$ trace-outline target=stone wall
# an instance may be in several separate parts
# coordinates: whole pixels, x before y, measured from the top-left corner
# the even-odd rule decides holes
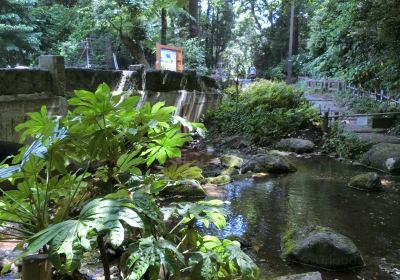
[[[52,78],[48,70],[32,69],[0,69],[0,96],[22,94],[45,93],[49,94],[53,92]]]
[[[102,83],[108,84],[112,89],[116,89],[122,77],[123,71],[102,70],[98,70],[75,68],[65,68],[65,74],[66,90],[67,94],[72,94],[74,90],[79,89],[83,89],[91,91],[95,91],[98,85]],[[138,79],[138,73],[134,71],[133,79]],[[139,81],[135,82],[139,84]]]
[[[198,75],[193,71],[185,71],[181,73],[170,71],[158,71],[152,70],[144,72],[142,67],[133,67],[134,71],[116,71],[73,68],[65,68],[63,56],[40,56],[39,61],[39,69],[0,69],[0,140],[17,142],[20,134],[15,132],[14,127],[25,120],[27,112],[39,111],[42,105],[46,105],[53,114],[64,115],[67,111],[67,97],[72,95],[75,89],[83,89],[91,91],[95,91],[98,85],[105,82],[115,91],[125,91],[140,95],[140,103],[148,102],[165,101],[167,105],[173,105],[177,107],[177,113],[193,121],[197,121],[202,114],[220,102],[222,95],[215,80],[209,77]]]

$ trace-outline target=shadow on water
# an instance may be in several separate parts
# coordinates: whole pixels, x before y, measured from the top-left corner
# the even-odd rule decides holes
[[[379,268],[384,258],[398,258],[400,251],[400,194],[394,185],[379,193],[367,193],[354,190],[345,186],[352,176],[369,170],[359,166],[346,165],[328,157],[319,156],[308,159],[293,158],[292,161],[299,170],[291,174],[259,180],[248,179],[235,182],[226,186],[225,200],[232,202],[226,207],[228,212],[227,229],[217,232],[220,237],[237,236],[246,241],[252,248],[249,252],[257,261],[263,273],[263,279],[268,277],[318,270],[314,268],[284,263],[280,257],[280,239],[288,224],[304,225],[310,223],[330,227],[351,238],[360,250],[367,265],[361,270],[346,272],[322,272],[325,279],[398,279],[384,272]]]

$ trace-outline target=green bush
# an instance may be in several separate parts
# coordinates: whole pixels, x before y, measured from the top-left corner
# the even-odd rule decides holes
[[[289,86],[282,82],[275,82],[264,80],[260,80],[250,85],[247,89],[243,89],[238,101],[229,98],[225,99],[219,107],[208,115],[208,118],[213,120],[221,131],[230,134],[240,134],[249,136],[251,140],[260,145],[267,145],[280,138],[297,130],[310,127],[317,116],[316,110],[304,99],[303,93],[292,86]]]
[[[338,123],[336,122],[328,134],[324,136],[324,143],[321,150],[325,153],[334,154],[339,157],[343,158],[352,159],[359,159],[362,154],[363,154],[370,148],[371,144],[361,140],[360,138],[353,134],[345,132],[340,128]]]
[[[378,113],[391,112],[395,112],[399,110],[398,106],[391,104],[387,102],[379,102],[369,97],[359,97],[352,95],[348,92],[343,92],[338,94],[339,98],[344,105],[349,108],[352,112],[361,114],[366,113]]]
[[[94,93],[83,90],[75,91],[75,96],[68,101],[71,107],[66,117],[51,116],[44,105],[40,112],[28,113],[29,119],[15,128],[22,133],[21,142],[28,138],[34,142],[24,146],[13,160],[11,165],[0,163],[0,181],[9,180],[17,189],[6,191],[0,190],[2,197],[0,204],[0,225],[8,229],[3,239],[19,240],[25,251],[16,259],[44,250],[58,273],[70,275],[74,280],[81,279],[78,275],[86,252],[100,251],[105,280],[110,280],[110,266],[106,252],[107,246],[123,252],[118,268],[124,279],[158,279],[160,270],[164,272],[164,279],[179,279],[182,270],[193,272],[191,279],[213,279],[233,277],[253,279],[258,277],[258,268],[240,249],[240,245],[236,242],[205,236],[194,225],[201,222],[206,228],[212,223],[218,230],[227,224],[221,208],[224,202],[217,200],[200,201],[196,203],[182,203],[162,208],[159,193],[167,188],[202,179],[201,170],[188,164],[164,166],[161,172],[153,173],[152,164],[167,165],[169,159],[180,157],[182,146],[192,139],[189,133],[181,133],[181,126],[185,126],[188,131],[196,131],[201,134],[204,128],[202,124],[193,123],[172,114],[176,109],[161,102],[152,105],[145,103],[141,109],[136,107],[139,97],[133,96],[124,98],[113,95],[108,86],[102,83]],[[1,272],[7,272],[11,264],[4,264]],[[170,220],[166,221],[163,213],[168,213]]]

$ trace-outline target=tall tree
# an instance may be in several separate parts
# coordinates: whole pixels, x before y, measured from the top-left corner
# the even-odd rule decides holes
[[[0,3],[0,66],[15,66],[16,63],[23,64],[29,63],[39,53],[40,39],[40,34],[36,32],[34,24],[29,16],[29,10],[33,7],[34,1],[1,0]]]
[[[190,38],[194,38],[198,36],[198,10],[199,12],[198,0],[189,0],[189,8],[190,20],[189,24]]]
[[[167,27],[168,29],[167,22],[167,12],[166,8],[162,8],[161,11],[161,44],[166,45],[167,43]]]

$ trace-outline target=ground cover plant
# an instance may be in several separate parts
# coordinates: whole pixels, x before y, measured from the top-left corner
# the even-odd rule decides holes
[[[181,166],[169,165],[167,160],[181,156],[181,147],[191,139],[190,133],[181,133],[181,126],[185,126],[189,132],[204,133],[204,126],[172,115],[175,109],[160,102],[153,105],[146,103],[141,109],[135,108],[139,98],[135,96],[114,96],[106,84],[101,84],[95,93],[79,89],[69,101],[70,109],[66,117],[50,116],[44,106],[40,112],[29,113],[29,120],[17,126],[17,130],[22,131],[21,142],[28,138],[32,141],[23,147],[10,165],[0,164],[0,180],[8,180],[15,186],[14,190],[2,191],[3,197],[0,203],[0,224],[6,230],[3,239],[17,239],[21,241],[19,247],[25,250],[17,259],[39,252],[46,253],[58,273],[66,279],[83,279],[79,271],[85,252],[99,251],[106,280],[110,278],[110,265],[105,249],[113,248],[121,252],[119,268],[123,279],[158,279],[160,273],[166,279],[179,279],[182,272],[188,272],[192,279],[214,279],[236,277],[252,279],[258,278],[258,268],[250,258],[240,250],[240,245],[237,241],[221,240],[212,236],[204,236],[195,226],[200,223],[208,227],[211,222],[218,228],[224,227],[226,223],[222,208],[223,202],[217,200],[201,201],[194,203],[178,203],[161,208],[159,201],[160,192],[171,186],[202,178],[201,169],[187,164]],[[164,166],[161,172],[152,172],[153,163]],[[3,273],[9,269],[10,265],[4,265]]]
[[[276,82],[264,80],[260,80],[252,84],[247,88],[240,91],[237,97],[234,92],[224,99],[221,105],[208,116],[208,120],[212,120],[218,127],[223,132],[227,134],[239,134],[246,135],[257,144],[266,145],[270,144],[274,141],[300,129],[312,127],[315,120],[317,120],[317,111],[305,100],[301,91],[292,86],[287,85],[283,82]]]
[[[329,154],[333,154],[338,157],[350,159],[359,159],[372,145],[372,144],[362,140],[356,135],[349,132],[346,132],[342,129],[340,127],[338,122],[335,122],[328,134],[324,135],[324,143],[321,148],[323,152]]]

